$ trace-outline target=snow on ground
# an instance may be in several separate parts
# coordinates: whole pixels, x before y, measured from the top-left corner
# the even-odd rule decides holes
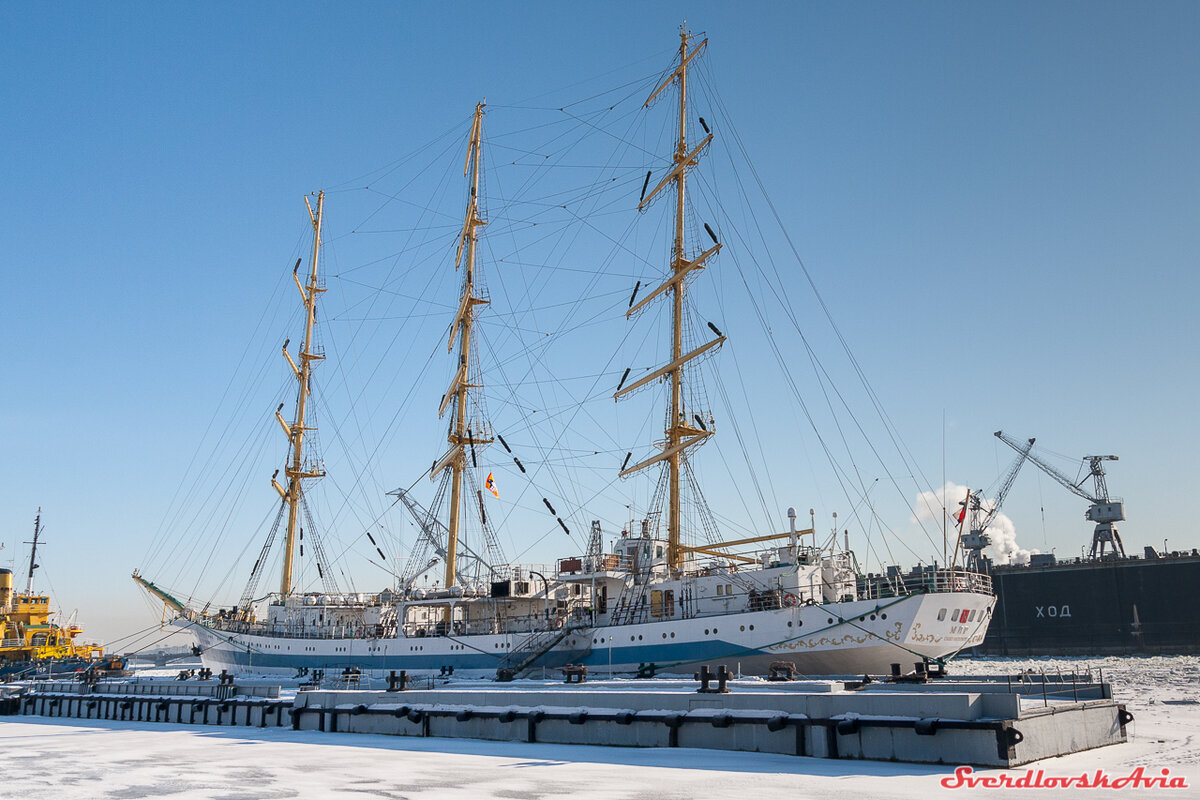
[[[773,797],[860,800],[864,797],[925,799],[963,794],[939,785],[953,767],[815,759],[767,754],[681,749],[641,749],[295,732],[288,729],[233,728],[26,717],[0,717],[0,796],[26,799],[157,798],[231,800],[277,798],[448,800],[484,798],[572,798],[576,800]],[[1192,657],[1080,659],[994,659],[954,662],[954,673],[993,674],[1029,669],[1051,672],[1104,668],[1105,677],[1135,716],[1130,743],[1044,761],[1033,766],[1051,776],[1074,776],[1100,769],[1117,778],[1140,766],[1153,776],[1165,768],[1188,779],[1191,790],[1140,789],[1131,793],[1139,797],[1194,797],[1200,784],[1200,658]],[[1114,791],[1008,789],[983,792],[984,796],[1113,796]],[[1015,778],[1025,773],[1023,768],[1006,772]]]

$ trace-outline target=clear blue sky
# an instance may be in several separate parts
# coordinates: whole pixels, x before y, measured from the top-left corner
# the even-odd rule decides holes
[[[669,62],[681,21],[709,35],[711,75],[795,244],[890,416],[927,477],[940,485],[944,416],[948,480],[986,488],[1011,459],[990,434],[1000,427],[1064,454],[1117,453],[1108,485],[1127,500],[1126,546],[1200,547],[1189,510],[1200,430],[1196,417],[1200,230],[1200,7],[1193,3],[665,3],[52,4],[3,4],[3,166],[6,287],[1,315],[6,363],[0,418],[6,465],[0,468],[0,562],[21,561],[36,508],[42,505],[49,532],[42,577],[66,611],[78,607],[89,633],[107,641],[155,620],[127,577],[149,548],[249,341],[259,339],[276,360],[280,331],[254,332],[270,302],[289,306],[280,281],[302,247],[304,193],[344,186],[464,123],[478,99],[489,99],[489,129],[514,130],[503,107],[616,80],[655,73]],[[1027,467],[1006,506],[1024,546],[1070,553],[1091,539],[1082,503]],[[383,454],[382,489],[405,484],[437,454],[435,438]],[[779,504],[838,510],[841,499],[776,465]],[[254,522],[270,504],[269,470],[254,474]],[[573,354],[581,362],[615,350],[594,342]],[[267,421],[276,395],[246,400]],[[720,309],[727,326],[747,313],[732,300]],[[353,224],[330,193],[331,224]],[[630,448],[648,438],[632,425],[620,432]],[[330,278],[332,314],[349,309]],[[547,539],[546,562],[572,548]],[[229,532],[239,551],[258,535]],[[440,367],[430,379],[440,394],[448,373]],[[892,525],[908,530],[902,509]]]

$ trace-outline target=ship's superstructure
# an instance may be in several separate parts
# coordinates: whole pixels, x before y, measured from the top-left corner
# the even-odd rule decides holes
[[[888,673],[893,665],[944,659],[981,641],[994,603],[987,576],[960,569],[931,569],[916,575],[863,575],[835,529],[822,543],[813,526],[799,530],[791,508],[787,527],[724,541],[714,536],[700,497],[685,502],[705,520],[702,531],[688,529],[684,496],[690,489],[700,496],[688,458],[715,433],[714,417],[689,388],[693,368],[726,340],[711,322],[712,337],[695,346],[685,318],[685,289],[723,248],[707,224],[712,244],[696,248],[686,238],[687,177],[715,136],[710,131],[697,143],[688,142],[688,70],[707,44],[683,30],[677,62],[646,100],[646,106],[674,85],[678,92],[678,127],[671,167],[651,191],[647,174],[639,211],[666,192],[674,196],[673,233],[666,277],[656,289],[629,304],[629,317],[662,300],[670,305],[669,353],[665,363],[630,381],[627,369],[614,394],[615,400],[662,381],[669,386],[666,422],[656,452],[631,465],[627,454],[620,477],[640,476],[656,466],[661,471],[651,508],[608,548],[599,522],[593,522],[586,552],[544,566],[506,564],[487,511],[484,490],[495,490],[479,465],[483,449],[502,437],[493,432],[481,402],[483,380],[473,334],[477,311],[490,301],[481,284],[477,246],[484,219],[479,207],[484,104],[476,106],[466,146],[467,205],[453,263],[462,280],[447,345],[455,360],[452,379],[440,402],[439,417],[448,414],[447,449],[427,472],[435,487],[433,500],[422,505],[411,487],[393,492],[417,524],[416,542],[396,587],[377,593],[296,593],[291,579],[292,545],[320,547],[315,521],[299,529],[298,510],[307,514],[302,485],[324,471],[303,453],[310,362],[319,358],[311,343],[319,278],[322,196],[313,213],[314,241],[308,283],[296,279],[308,314],[299,366],[284,349],[300,384],[294,420],[277,415],[292,447],[284,485],[274,482],[280,497],[278,529],[287,517],[281,591],[263,604],[254,598],[256,577],[238,606],[214,612],[196,608],[136,573],[134,578],[177,613],[177,623],[197,636],[207,667],[239,670],[357,669],[490,675],[577,662],[599,672],[692,671],[699,662],[738,664],[743,672],[764,673],[772,661],[789,661],[808,674]],[[252,572],[257,577],[267,560],[270,538]],[[567,527],[549,499],[542,500],[564,531]],[[442,578],[431,586],[416,579],[439,571]],[[327,559],[317,556],[321,578],[330,578]]]

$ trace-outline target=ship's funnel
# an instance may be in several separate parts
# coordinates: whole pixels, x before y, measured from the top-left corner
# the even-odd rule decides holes
[[[12,600],[13,572],[6,568],[0,568],[0,612],[8,611],[11,605]]]

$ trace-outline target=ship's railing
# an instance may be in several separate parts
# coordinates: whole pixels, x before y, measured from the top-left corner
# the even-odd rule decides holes
[[[550,564],[521,563],[513,563],[494,568],[495,578],[524,581],[536,581],[539,587],[542,587],[541,578],[536,575],[549,577],[554,574]]]
[[[252,635],[300,639],[380,638],[395,635],[395,626],[369,624],[365,625],[306,626],[292,623],[249,622],[237,620],[217,618],[207,621],[208,627],[225,632]]]
[[[412,638],[447,636],[524,634],[591,625],[592,615],[589,608],[577,608],[566,613],[551,607],[549,615],[542,611],[527,615],[495,617],[470,620],[456,620],[450,624],[441,620],[425,622],[406,622],[402,627],[405,636]]]
[[[991,576],[959,569],[937,569],[900,576],[877,575],[859,577],[859,599],[875,599],[900,596],[908,594],[964,592],[993,595]]]
[[[24,640],[17,638],[7,639],[0,640],[0,647],[7,648],[16,648],[24,646]]]
[[[561,575],[588,574],[605,572],[630,571],[633,567],[633,562],[631,556],[616,554],[604,554],[599,556],[581,556],[559,559],[556,565],[556,574]]]
[[[580,607],[565,613],[551,606],[549,614],[542,610],[529,615],[494,617],[448,623],[441,620],[431,620],[427,622],[407,622],[402,625],[404,636],[411,638],[447,636],[521,634],[591,624],[591,610]],[[303,626],[296,624],[253,622],[223,618],[207,620],[207,626],[223,632],[294,639],[306,639],[391,638],[397,634],[397,624],[369,625]]]

